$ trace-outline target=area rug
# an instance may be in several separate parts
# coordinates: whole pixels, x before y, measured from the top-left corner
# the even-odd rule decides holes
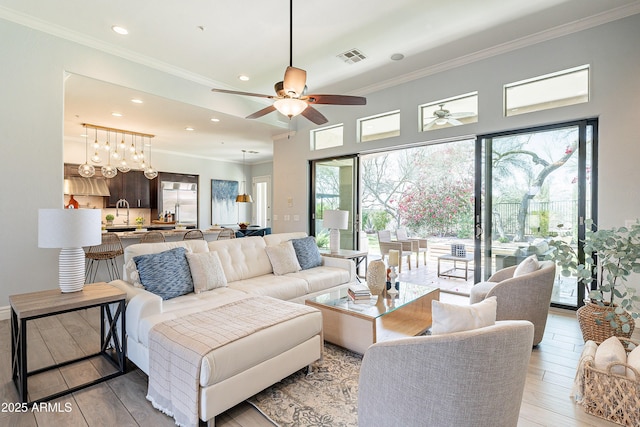
[[[357,426],[357,400],[359,372],[363,355],[326,343],[323,360],[315,364],[312,373],[308,373],[306,368],[295,373],[252,397],[248,401],[281,427],[340,427]]]

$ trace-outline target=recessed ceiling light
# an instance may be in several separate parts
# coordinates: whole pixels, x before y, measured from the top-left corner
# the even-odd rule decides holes
[[[244,75],[240,75],[239,74],[238,79],[242,81],[247,81],[251,79],[248,76]]]
[[[114,25],[113,27],[112,25],[112,30],[118,34],[123,35],[128,35],[128,30],[125,28],[120,26]]]
[[[121,113],[115,112],[110,113],[113,115],[111,116],[118,117],[122,117],[123,115]]]
[[[211,118],[211,121],[214,122],[218,122],[221,120],[217,118]]]
[[[404,55],[400,53],[395,53],[391,55],[390,59],[395,61],[399,61],[403,59],[404,59]]]
[[[195,129],[191,127],[186,127],[185,130],[188,131],[194,131]]]
[[[130,100],[132,101],[130,102],[138,104],[142,104],[144,102],[140,99],[135,98]]]

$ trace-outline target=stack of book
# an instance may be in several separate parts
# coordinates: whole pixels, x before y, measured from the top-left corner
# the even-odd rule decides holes
[[[351,299],[356,302],[363,301],[369,301],[371,297],[371,293],[367,285],[363,284],[351,284],[348,289],[348,294]]]

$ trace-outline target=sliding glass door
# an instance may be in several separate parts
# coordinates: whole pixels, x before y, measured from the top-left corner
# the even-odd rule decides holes
[[[542,127],[523,131],[489,135],[481,138],[486,155],[485,160],[484,182],[485,194],[483,198],[484,232],[481,240],[485,257],[482,265],[484,278],[488,278],[493,272],[519,263],[529,255],[536,254],[539,259],[544,259],[549,253],[549,240],[561,239],[572,245],[577,251],[584,236],[584,218],[595,218],[595,180],[593,167],[595,154],[596,121],[581,121],[573,123]],[[557,275],[551,302],[560,306],[577,307],[584,296],[584,288],[577,285],[575,277],[565,277]]]
[[[311,221],[310,228],[311,234],[316,236],[317,243],[322,248],[329,248],[329,231],[323,224],[324,210],[341,210],[348,211],[348,228],[340,231],[340,249],[358,249],[359,223],[359,216],[357,208],[358,180],[357,157],[353,156],[310,161],[312,192],[310,203]]]

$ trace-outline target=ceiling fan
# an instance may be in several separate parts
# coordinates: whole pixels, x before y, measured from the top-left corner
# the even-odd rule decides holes
[[[433,112],[433,117],[428,123],[423,126],[423,130],[427,130],[436,125],[442,126],[448,123],[454,126],[462,125],[463,123],[457,119],[475,116],[476,114],[472,112],[452,113],[448,110],[443,108],[445,104],[439,104],[439,109]]]
[[[366,97],[341,95],[319,94],[307,94],[306,77],[306,71],[292,66],[292,59],[293,21],[292,14],[293,0],[290,0],[290,57],[289,66],[285,69],[284,79],[274,85],[276,95],[269,95],[222,89],[211,89],[215,92],[274,99],[274,103],[246,117],[248,119],[255,119],[277,110],[290,118],[300,114],[315,124],[320,125],[328,122],[327,118],[311,105],[366,105]]]

